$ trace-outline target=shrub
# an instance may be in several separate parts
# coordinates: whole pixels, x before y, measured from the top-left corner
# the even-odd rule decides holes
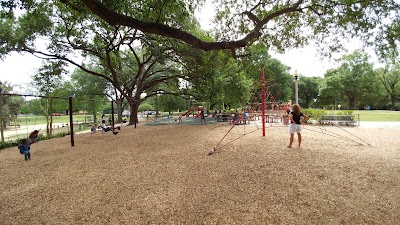
[[[68,132],[61,132],[54,135],[53,134],[53,138],[62,137],[69,135],[70,135],[70,131],[66,131]]]
[[[353,113],[353,111],[351,110],[339,110],[341,111],[337,111],[336,114],[337,115],[352,115]]]
[[[16,140],[12,141],[5,141],[4,143],[0,143],[0,149],[6,149],[4,148],[14,147],[19,145],[19,143],[22,143],[22,140]]]
[[[307,109],[303,109],[302,112],[308,116],[308,120],[320,120],[320,119],[322,115],[326,115],[328,111],[319,109],[313,109],[309,108]]]
[[[333,115],[331,114],[340,115],[352,115],[353,111],[354,110],[346,110],[334,111],[330,111],[318,109],[314,109],[308,108],[309,109],[304,109],[301,111],[309,117],[309,120],[320,120],[321,116],[326,115]]]

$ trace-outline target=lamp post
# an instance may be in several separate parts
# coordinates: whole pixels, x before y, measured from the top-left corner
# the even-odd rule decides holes
[[[296,70],[294,75],[293,75],[295,82],[295,103],[298,104],[298,82],[300,75],[297,74],[297,70]]]
[[[3,113],[2,109],[3,105],[2,98],[3,84],[0,80],[0,122],[1,138],[1,142],[4,143],[4,138],[3,123]]]

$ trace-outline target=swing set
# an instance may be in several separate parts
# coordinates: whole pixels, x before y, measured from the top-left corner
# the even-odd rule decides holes
[[[62,99],[67,100],[68,98],[68,112],[73,112],[73,97],[69,97],[49,96],[34,95],[26,94],[4,93],[0,93],[1,96],[8,96],[33,97],[47,98],[54,99]],[[40,124],[40,126],[38,130],[37,128],[37,122],[41,122],[38,118],[41,116],[37,115],[35,116],[35,120],[33,126],[34,127],[29,127],[28,122],[28,115],[26,115],[25,118],[26,134],[29,139],[29,129],[31,129],[39,131],[42,129],[43,124],[45,124],[46,117],[45,116],[43,120]],[[69,127],[69,133],[71,140],[71,146],[75,146],[74,139],[74,132],[73,113],[69,113],[69,123],[68,121]],[[17,138],[21,137],[21,132],[18,132],[18,130],[21,130],[21,126],[17,123],[17,120],[15,116],[14,118],[14,126]],[[112,113],[112,126],[114,129],[114,101],[111,101]],[[77,100],[96,101],[100,101],[98,100],[90,99],[74,98]],[[1,129],[3,130],[2,126]],[[118,129],[118,127],[115,128]]]
[[[19,123],[17,123],[17,118],[15,115],[14,120],[14,127],[17,139],[20,139],[20,132],[19,134],[18,129],[21,129],[21,127]],[[25,120],[26,134],[22,136],[26,136],[27,139],[29,136],[29,130],[28,119],[28,115],[25,115]],[[36,130],[35,128],[36,126],[37,119],[39,116],[40,115],[36,115],[35,117],[35,121],[32,130]],[[40,128],[38,129],[37,130],[40,131],[44,122],[45,122],[45,117],[41,124],[40,123]]]

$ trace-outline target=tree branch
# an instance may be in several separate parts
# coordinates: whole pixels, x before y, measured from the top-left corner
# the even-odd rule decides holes
[[[200,49],[207,51],[214,50],[230,49],[234,49],[244,47],[250,42],[253,41],[261,35],[258,28],[248,34],[243,38],[239,40],[233,41],[210,42],[206,42],[201,40],[193,35],[179,29],[174,28],[166,25],[149,22],[144,22],[134,18],[117,13],[111,10],[99,1],[95,0],[82,0],[83,3],[95,14],[104,20],[108,23],[112,25],[121,25],[133,28],[140,30],[145,33],[157,34],[163,36],[181,40],[194,47]],[[268,21],[263,20],[265,24],[272,18],[268,18]],[[67,3],[69,0],[64,0],[61,2]]]

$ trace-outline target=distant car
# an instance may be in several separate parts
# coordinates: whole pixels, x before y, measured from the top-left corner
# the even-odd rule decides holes
[[[146,114],[149,115],[156,115],[156,111],[150,111]]]
[[[58,113],[53,113],[53,116],[62,116],[62,114]]]

